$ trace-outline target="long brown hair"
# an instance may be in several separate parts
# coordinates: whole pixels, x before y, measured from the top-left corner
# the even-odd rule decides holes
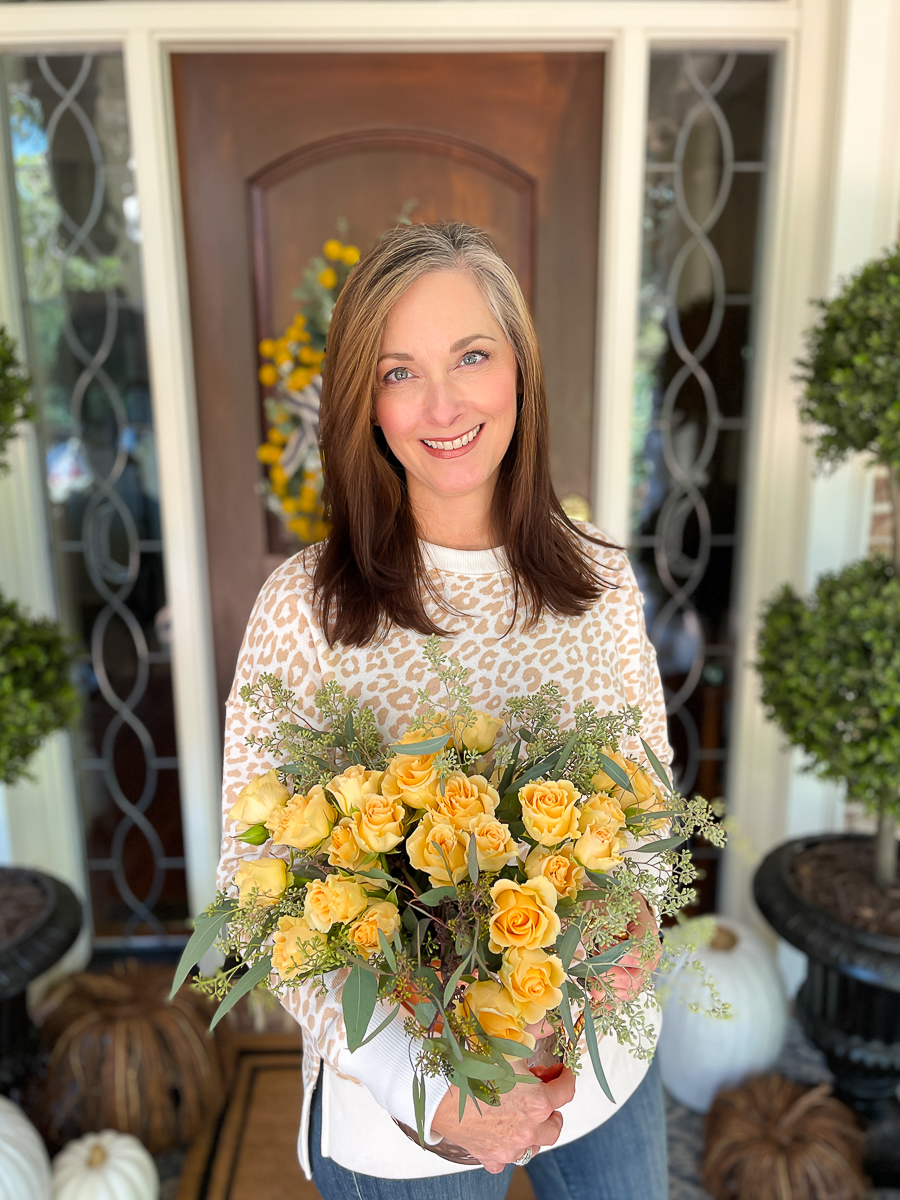
[[[580,540],[600,541],[579,530],[563,512],[551,483],[549,464],[549,426],[542,368],[533,323],[515,276],[481,229],[460,223],[402,225],[388,232],[353,270],[337,302],[329,330],[320,409],[320,433],[324,464],[326,517],[332,530],[316,557],[314,580],[319,618],[329,644],[364,645],[392,624],[426,634],[450,635],[427,615],[424,596],[440,601],[428,580],[403,470],[372,421],[376,368],[383,333],[392,307],[413,282],[426,273],[441,270],[469,271],[513,348],[518,366],[518,415],[513,436],[501,464],[490,515],[493,537],[504,547],[512,579],[515,619],[523,597],[527,611],[527,628],[533,628],[545,609],[561,615],[577,615],[589,609],[607,586]]]

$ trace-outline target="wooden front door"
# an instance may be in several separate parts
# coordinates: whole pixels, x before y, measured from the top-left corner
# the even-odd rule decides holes
[[[225,699],[243,631],[257,591],[286,552],[273,537],[255,487],[261,475],[254,451],[263,435],[256,346],[260,337],[276,335],[290,320],[304,265],[345,218],[351,240],[365,250],[407,210],[414,221],[463,220],[485,228],[517,274],[535,315],[548,384],[554,481],[560,494],[589,495],[596,314],[597,249],[603,78],[602,54],[280,54],[174,54],[172,67],[185,226],[218,689]]]

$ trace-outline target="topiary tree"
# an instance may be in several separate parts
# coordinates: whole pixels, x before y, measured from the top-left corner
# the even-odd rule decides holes
[[[821,577],[807,602],[786,585],[764,610],[758,645],[763,704],[792,743],[810,754],[812,768],[823,777],[846,782],[848,795],[879,815],[875,870],[879,883],[887,887],[897,875],[896,820],[900,812],[900,253],[896,248],[863,267],[831,301],[818,301],[821,318],[807,334],[806,357],[798,363],[804,390],[800,403],[802,419],[815,426],[816,458],[832,467],[854,452],[864,452],[888,469],[894,516],[894,539],[891,557],[866,560]]]
[[[11,783],[24,773],[27,761],[47,734],[71,722],[78,712],[78,696],[71,680],[73,648],[56,623],[50,620],[29,618],[20,607],[0,594],[0,783]],[[13,341],[0,326],[0,475],[9,469],[4,454],[20,420],[33,418],[34,410],[29,397],[30,378],[18,362]]]
[[[6,455],[9,441],[16,435],[16,427],[23,419],[34,419],[35,412],[30,396],[31,378],[16,359],[14,342],[4,327],[0,325],[0,475],[8,470]]]

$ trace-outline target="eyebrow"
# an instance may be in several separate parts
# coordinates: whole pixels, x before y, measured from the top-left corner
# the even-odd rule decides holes
[[[452,344],[449,350],[450,353],[455,353],[461,350],[475,340],[485,340],[496,342],[496,339],[488,335],[477,333],[463,338]],[[404,361],[414,361],[413,355],[401,352],[388,352],[379,356],[378,363],[389,358]]]

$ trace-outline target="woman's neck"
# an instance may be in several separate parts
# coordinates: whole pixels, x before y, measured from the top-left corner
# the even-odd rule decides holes
[[[496,544],[490,521],[490,504],[493,488],[486,494],[480,491],[458,496],[443,496],[413,485],[409,496],[419,535],[426,542],[452,549],[476,551],[495,548]]]

